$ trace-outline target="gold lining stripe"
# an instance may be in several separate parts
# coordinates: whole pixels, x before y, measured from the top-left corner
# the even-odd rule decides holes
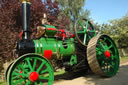
[[[40,44],[41,54],[43,57],[42,51],[43,53],[43,47],[41,41],[39,39]]]
[[[59,51],[57,58],[58,59],[59,59],[60,53],[60,45],[58,41],[57,40]]]
[[[37,52],[38,54],[38,45],[37,40],[35,40]]]

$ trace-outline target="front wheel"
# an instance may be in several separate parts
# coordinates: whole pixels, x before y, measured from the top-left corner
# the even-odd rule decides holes
[[[7,76],[8,80],[7,78],[8,82],[7,80],[8,85],[53,85],[54,77],[53,69],[51,65],[48,60],[41,56],[36,54],[27,54],[25,55],[24,55],[18,58],[11,66],[9,70],[9,74],[8,72],[9,75]]]

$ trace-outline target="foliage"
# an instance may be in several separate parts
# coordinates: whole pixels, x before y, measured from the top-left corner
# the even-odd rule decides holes
[[[2,66],[1,63],[4,62],[6,61],[4,60],[9,60],[15,58],[17,57],[15,56],[13,56],[13,50],[16,46],[17,37],[20,32],[21,32],[22,28],[22,23],[21,6],[21,0],[0,0],[0,65],[1,65],[0,67]],[[30,19],[31,17],[30,23],[31,21],[30,26],[31,32],[34,32],[31,37],[33,37],[36,31],[36,27],[41,24],[41,19],[43,18],[43,14],[46,13],[48,18],[48,21],[52,23],[53,25],[54,21],[57,21],[57,19],[59,12],[58,4],[55,0],[55,2],[52,2],[52,0],[47,0],[43,2],[41,1],[43,0],[31,0],[31,15]],[[0,68],[1,70],[3,68]]]
[[[67,18],[68,18],[70,22],[70,26],[67,27],[67,29],[72,28],[73,27],[73,23],[76,19],[81,18],[89,18],[90,12],[90,11],[86,9],[85,11],[83,8],[83,7],[85,3],[86,0],[57,0],[59,3],[60,13],[59,17],[67,16]]]
[[[113,36],[113,39],[117,42],[119,47],[121,48],[125,48],[128,47],[128,41],[127,43],[128,39],[128,15],[126,15],[120,19],[110,20],[110,24],[103,24],[100,26],[98,26],[98,27],[102,34],[103,33],[110,35],[112,38]]]

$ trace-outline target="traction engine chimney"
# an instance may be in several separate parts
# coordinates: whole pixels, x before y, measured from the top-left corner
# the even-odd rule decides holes
[[[22,20],[23,34],[23,39],[24,39],[27,40],[25,39],[30,39],[30,25],[29,27],[30,23],[30,1],[28,0],[22,0]]]

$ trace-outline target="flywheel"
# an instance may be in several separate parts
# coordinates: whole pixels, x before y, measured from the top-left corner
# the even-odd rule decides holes
[[[86,19],[79,19],[75,21],[74,25],[73,30],[75,34],[76,39],[81,45],[86,46],[87,46],[87,45],[89,41],[92,37],[96,36],[96,31],[94,27],[91,22]]]

